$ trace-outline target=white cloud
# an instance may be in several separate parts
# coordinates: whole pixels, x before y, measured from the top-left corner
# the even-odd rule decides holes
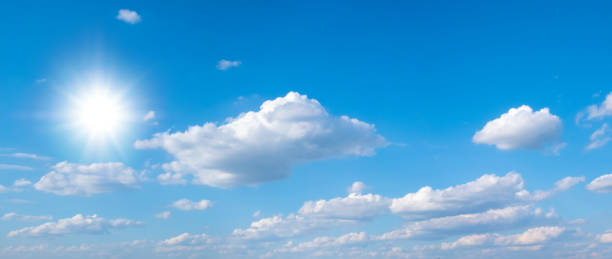
[[[12,191],[13,189],[10,188],[0,184],[0,193],[4,193]]]
[[[376,133],[374,125],[344,116],[332,116],[315,100],[291,91],[286,96],[264,102],[258,111],[244,113],[234,118],[229,118],[226,123],[219,126],[210,122],[200,126],[191,126],[187,131],[174,133],[165,132],[155,134],[152,139],[136,141],[133,146],[140,149],[162,148],[174,156],[175,160],[162,166],[169,174],[163,178],[182,181],[185,174],[193,175],[192,183],[219,187],[228,187],[240,185],[253,185],[289,177],[293,165],[317,160],[342,157],[347,155],[364,156],[372,156],[376,148],[387,146],[386,140]]]
[[[541,209],[526,205],[522,205],[498,209],[493,209],[480,213],[454,215],[410,223],[403,228],[386,233],[380,236],[379,239],[386,240],[413,238],[425,236],[432,237],[443,237],[455,234],[475,233],[496,230],[504,230],[525,225],[547,222],[557,218],[553,211],[544,214]]]
[[[293,245],[292,243],[287,246],[274,250],[275,253],[287,253],[289,252],[296,253],[314,250],[319,250],[325,248],[334,247],[338,247],[363,243],[369,241],[369,238],[364,231],[358,233],[350,233],[337,237],[329,237],[325,236],[316,238],[311,241],[304,242],[297,244]]]
[[[599,177],[595,179],[586,186],[586,189],[592,191],[603,193],[608,193],[612,192],[612,174],[607,174]]]
[[[6,221],[10,220],[25,221],[31,221],[48,220],[52,220],[52,216],[36,216],[24,215],[20,215],[14,212],[8,212],[10,213],[5,213],[0,219]]]
[[[590,141],[589,145],[584,149],[589,150],[600,148],[607,144],[611,139],[612,141],[612,137],[610,137],[610,131],[608,128],[608,124],[604,123],[601,128],[595,131],[590,137]]]
[[[557,193],[568,189],[580,182],[584,181],[584,177],[567,177],[557,182],[554,189],[546,191],[537,190],[531,193],[524,189],[524,182],[519,173],[511,172],[504,176],[488,175],[484,175],[474,181],[440,190],[425,186],[415,193],[408,193],[403,197],[393,199],[390,206],[391,212],[402,215],[405,219],[412,219],[436,217],[483,211],[487,209],[496,208],[501,208],[512,205],[523,204],[548,198]]]
[[[604,101],[599,105],[592,105],[587,108],[587,119],[591,119],[600,118],[612,115],[612,92],[611,91],[606,97]]]
[[[503,114],[498,118],[488,122],[484,127],[473,136],[473,142],[479,144],[484,144],[495,145],[499,150],[523,149],[536,149],[556,140],[561,135],[562,129],[562,124],[560,118],[550,113],[548,107],[535,112],[527,104],[517,108],[511,108],[507,113]]]
[[[379,195],[371,194],[367,194],[363,195],[355,193],[350,193],[347,197],[341,198],[334,198],[329,200],[309,201],[305,202],[303,206],[299,210],[299,214],[304,216],[329,218],[351,220],[368,220],[381,215],[388,213],[389,209],[390,200]]]
[[[107,233],[111,230],[115,229],[119,229],[136,226],[142,226],[141,222],[134,221],[126,219],[118,219],[108,220],[96,215],[85,216],[78,214],[70,218],[59,219],[57,222],[48,222],[38,226],[28,227],[9,232],[8,237],[30,237],[55,236],[73,234],[100,234]]]
[[[18,187],[27,186],[32,184],[32,182],[28,180],[22,178],[22,179],[15,180],[13,184],[13,186]]]
[[[197,234],[184,233],[179,235],[165,240],[158,243],[156,250],[158,252],[175,252],[194,251],[198,251],[213,248],[212,245],[215,244],[215,239],[205,233]]]
[[[191,201],[187,199],[181,199],[172,203],[172,207],[181,210],[185,211],[200,210],[205,210],[211,207],[212,207],[212,202],[208,200],[195,201]]]
[[[255,218],[260,216],[261,212],[260,210],[257,211],[252,214],[252,217],[256,217]]]
[[[87,165],[75,164],[64,161],[52,166],[53,170],[42,177],[34,186],[38,190],[53,193],[59,195],[79,195],[88,196],[101,193],[110,192],[116,190],[137,188],[142,179],[142,175],[140,175],[133,169],[117,162],[111,163],[95,163]]]
[[[155,112],[151,110],[149,111],[144,115],[143,120],[145,121],[149,121],[155,119]]]
[[[338,223],[338,220],[326,219],[321,219],[292,214],[291,214],[286,217],[276,216],[265,218],[259,220],[251,223],[250,227],[245,229],[236,229],[233,231],[233,235],[241,239],[249,239],[253,240],[275,238],[286,238],[301,235],[312,232],[318,229],[323,229]]]
[[[47,82],[49,80],[46,78],[41,78],[34,81],[38,84],[42,84]]]
[[[165,219],[166,219],[170,218],[171,214],[171,212],[169,211],[166,211],[156,214],[155,215],[156,218]]]
[[[503,236],[499,237],[494,241],[498,244],[509,245],[531,245],[544,242],[557,237],[562,234],[566,229],[562,227],[552,226],[549,227],[541,227],[533,228],[529,229],[523,233],[507,236]]]
[[[233,67],[237,67],[243,63],[240,61],[232,61],[224,59],[222,59],[218,62],[217,67],[217,69],[222,70],[228,70],[228,69]]]
[[[460,247],[481,246],[487,244],[491,244],[501,246],[529,246],[544,243],[560,236],[565,230],[565,228],[556,226],[546,226],[542,227],[531,228],[522,233],[518,234],[505,236],[496,233],[492,234],[477,234],[461,237],[457,241],[450,243],[441,243],[441,249],[445,250],[458,248]]]
[[[141,21],[141,19],[140,15],[136,12],[131,10],[125,9],[121,9],[118,11],[118,15],[115,17],[119,20],[126,22],[126,23],[135,24]]]
[[[601,243],[612,243],[612,232],[608,233],[605,233],[599,236],[598,238]]]
[[[17,165],[9,164],[0,164],[0,170],[17,170],[26,171],[33,170],[33,168],[28,166]]]
[[[25,158],[37,160],[50,160],[51,158],[34,154],[26,153],[14,153],[10,155],[11,157],[20,158]]]
[[[363,182],[357,181],[353,183],[347,190],[348,193],[352,193],[361,194],[367,187]]]

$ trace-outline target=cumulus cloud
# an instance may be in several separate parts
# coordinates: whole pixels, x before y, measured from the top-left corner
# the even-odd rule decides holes
[[[169,211],[166,211],[156,214],[155,215],[156,218],[165,219],[166,219],[170,218],[171,214],[171,212]]]
[[[535,208],[529,205],[522,205],[520,206],[514,206],[501,209],[492,209],[481,213],[463,214],[430,219],[426,220],[413,222],[400,229],[395,230],[382,235],[377,239],[388,240],[424,237],[446,237],[451,235],[483,232],[495,230],[505,230],[513,228],[547,222],[557,218],[556,214],[552,211],[545,213],[539,208]]]
[[[369,237],[363,232],[356,233],[352,232],[338,237],[329,237],[325,236],[316,238],[311,241],[304,242],[297,244],[289,244],[289,245],[275,250],[274,253],[303,252],[307,251],[323,249],[323,248],[338,247],[363,243],[369,241]]]
[[[341,198],[334,198],[329,200],[309,201],[305,202],[303,206],[299,210],[299,214],[304,216],[330,218],[352,220],[364,220],[371,219],[377,216],[384,215],[389,211],[388,207],[390,203],[390,199],[374,194],[367,194],[363,195],[355,193],[350,193],[347,197]]]
[[[200,210],[205,210],[211,207],[212,207],[212,202],[208,200],[195,201],[191,201],[187,199],[181,199],[172,203],[172,207],[181,210],[185,211]]]
[[[589,145],[584,149],[589,150],[600,148],[604,146],[611,140],[612,140],[612,137],[610,137],[610,131],[608,128],[608,124],[604,123],[601,128],[600,128],[593,133],[590,137],[590,141]]]
[[[212,237],[204,233],[198,234],[183,233],[177,236],[169,238],[158,243],[156,251],[161,252],[175,252],[194,251],[198,251],[212,248],[211,245],[215,244],[216,240]]]
[[[600,118],[612,115],[612,92],[610,92],[606,97],[604,101],[599,105],[594,104],[594,105],[589,106],[587,109],[587,119],[591,120],[592,119]]]
[[[70,218],[59,219],[57,222],[48,222],[38,226],[27,227],[9,232],[8,237],[31,237],[54,236],[73,234],[103,234],[115,229],[119,229],[137,226],[142,226],[141,222],[124,219],[118,219],[108,220],[96,215],[84,216],[82,214],[78,214]]]
[[[523,149],[537,149],[558,139],[562,131],[562,124],[560,118],[550,113],[548,108],[544,108],[538,111],[534,112],[531,107],[524,105],[517,108],[511,108],[507,113],[503,114],[498,118],[491,121],[487,122],[485,126],[473,136],[473,142],[479,144],[485,144],[494,145],[500,150]]]
[[[603,193],[608,193],[612,192],[612,174],[607,174],[599,177],[595,179],[586,186],[586,189],[592,191]]]
[[[441,249],[445,250],[458,248],[460,247],[481,246],[487,244],[502,246],[513,246],[517,245],[522,246],[527,245],[529,246],[544,243],[560,236],[565,230],[565,228],[556,226],[545,226],[541,227],[531,228],[522,233],[518,234],[505,236],[496,233],[492,234],[477,234],[461,237],[457,241],[450,243],[442,243]]]
[[[533,203],[550,197],[555,194],[568,189],[580,182],[584,181],[584,177],[567,177],[557,181],[554,189],[543,191],[538,190],[531,193],[524,189],[524,181],[518,173],[510,172],[504,176],[484,175],[474,181],[440,190],[435,190],[430,187],[424,187],[415,193],[409,193],[403,197],[394,199],[375,194],[365,194],[351,193],[347,196],[323,200],[305,202],[296,214],[291,214],[286,217],[276,216],[265,218],[252,222],[250,228],[234,230],[234,235],[244,239],[286,238],[299,236],[343,225],[367,221],[386,215],[392,212],[411,222],[403,235],[399,230],[390,235],[416,237],[456,231],[481,230],[487,227],[505,227],[538,222],[542,220],[555,218],[554,210],[547,213],[533,207]]]
[[[361,194],[367,187],[363,182],[357,181],[353,183],[347,190],[348,193],[352,193]]]
[[[493,208],[502,208],[507,206],[527,203],[548,198],[556,193],[567,190],[579,182],[584,181],[584,177],[567,177],[557,182],[554,189],[545,191],[537,190],[532,193],[524,189],[524,182],[519,173],[511,172],[502,177],[489,174],[484,175],[474,181],[440,190],[425,186],[415,193],[408,193],[404,197],[392,199],[390,206],[391,212],[402,215],[405,219],[413,219],[435,217],[477,212]]]
[[[242,63],[241,61],[232,61],[224,59],[222,59],[218,62],[217,67],[217,69],[222,70],[228,70],[229,68],[236,67],[240,66]]]
[[[88,196],[101,193],[110,192],[116,190],[138,188],[143,176],[131,168],[117,162],[105,163],[95,163],[87,165],[69,163],[65,161],[52,166],[53,170],[46,174],[34,185],[35,189],[46,192],[50,192],[59,195],[77,195]]]
[[[118,11],[118,15],[116,17],[117,19],[125,22],[131,24],[135,24],[140,22],[142,20],[141,19],[140,15],[136,12],[131,10],[125,9],[121,9]]]
[[[325,218],[316,218],[303,216],[294,214],[291,214],[285,217],[276,216],[265,218],[252,222],[248,228],[244,229],[235,229],[232,234],[232,235],[241,239],[252,240],[286,238],[298,236],[313,232],[322,229],[326,229],[339,223],[338,220]]]
[[[10,213],[5,213],[0,219],[1,220],[7,221],[11,220],[22,221],[33,221],[48,220],[52,220],[52,216],[39,216],[21,215],[14,212],[8,212]]]
[[[167,172],[164,179],[179,183],[187,181],[183,178],[191,174],[193,184],[202,184],[218,187],[228,187],[240,185],[253,185],[289,177],[292,166],[311,161],[341,157],[349,155],[360,156],[370,156],[374,154],[375,149],[386,146],[387,142],[383,137],[377,134],[373,125],[345,116],[331,116],[318,101],[295,92],[290,92],[286,96],[267,101],[262,104],[259,111],[251,111],[227,120],[225,124],[219,125],[208,123],[189,127],[186,131],[173,133],[168,132],[156,133],[152,139],[135,141],[134,146],[139,149],[162,148],[174,156],[175,160],[162,166]]]

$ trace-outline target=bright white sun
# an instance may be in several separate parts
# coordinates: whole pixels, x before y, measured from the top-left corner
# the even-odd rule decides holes
[[[122,127],[126,119],[126,112],[123,107],[119,96],[115,95],[111,95],[108,91],[96,89],[79,97],[75,98],[76,104],[74,107],[75,122],[76,126],[82,130],[91,137],[95,137],[96,138],[112,136]]]

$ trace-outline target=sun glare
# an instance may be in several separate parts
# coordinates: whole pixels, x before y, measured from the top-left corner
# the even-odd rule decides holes
[[[96,89],[81,96],[76,98],[76,105],[74,106],[75,126],[91,137],[96,138],[111,137],[117,133],[121,128],[126,119],[126,112],[118,95],[113,95],[107,90]]]

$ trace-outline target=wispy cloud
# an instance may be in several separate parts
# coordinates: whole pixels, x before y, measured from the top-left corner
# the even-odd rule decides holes
[[[242,63],[241,61],[232,61],[224,59],[222,59],[218,62],[217,67],[217,69],[222,70],[228,70],[229,68],[236,67],[240,66]]]

